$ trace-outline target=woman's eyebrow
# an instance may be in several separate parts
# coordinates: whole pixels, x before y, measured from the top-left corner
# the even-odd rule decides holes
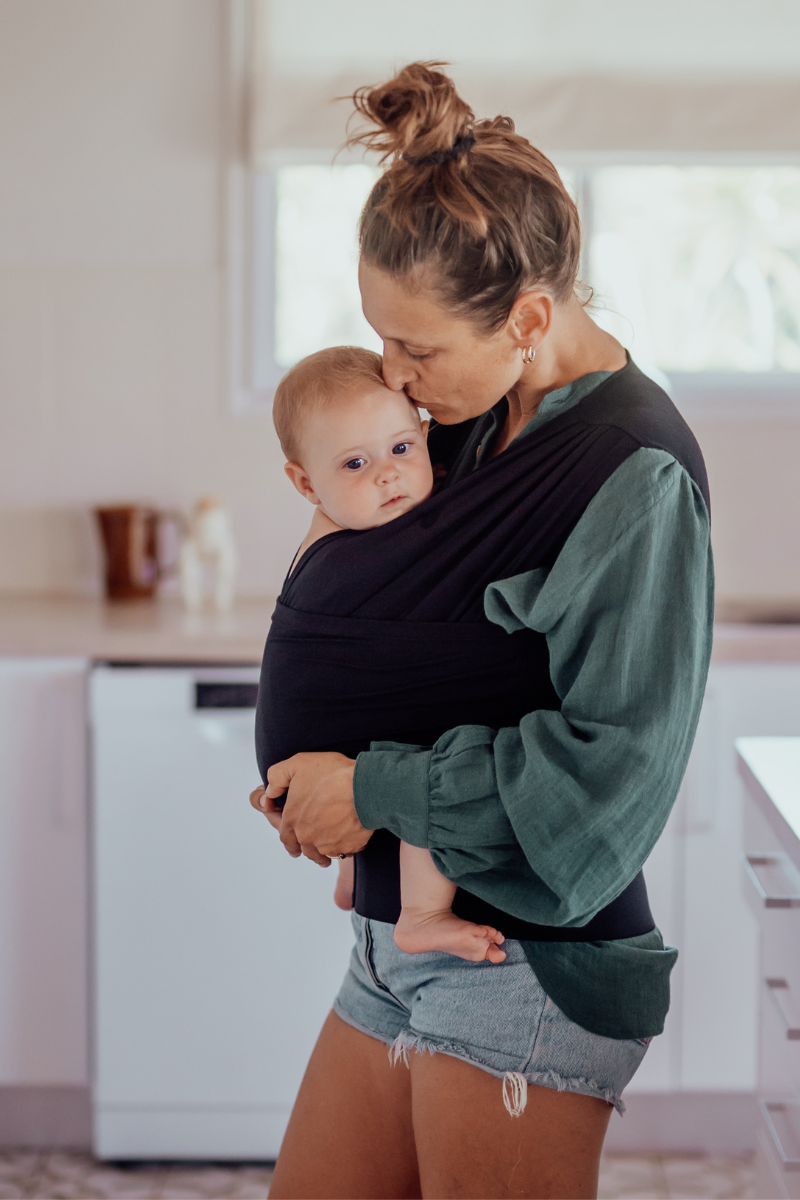
[[[405,349],[412,347],[418,349],[422,349],[430,351],[437,349],[437,347],[433,345],[399,337],[398,336],[392,337],[387,336],[382,340],[394,342]]]

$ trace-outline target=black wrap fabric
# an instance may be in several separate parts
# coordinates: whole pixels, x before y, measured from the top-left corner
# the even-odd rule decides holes
[[[308,549],[285,584],[275,611],[263,658],[256,722],[257,759],[264,779],[269,766],[300,751],[336,750],[353,757],[378,740],[430,746],[446,731],[459,725],[512,726],[534,709],[559,709],[560,702],[550,679],[546,637],[528,629],[509,634],[487,620],[482,604],[488,584],[534,569],[550,567],[594,495],[622,462],[643,445],[666,450],[682,464],[709,503],[704,465],[693,436],[665,393],[630,362],[569,410],[514,443],[500,455],[387,525],[367,531],[342,531],[320,539]],[[637,936],[654,928],[642,874],[583,928],[544,927],[496,909],[459,888],[453,908],[456,913],[522,940],[587,941]],[[396,921],[400,911],[398,839],[387,831],[377,831],[356,859],[355,911],[374,920]],[[475,421],[433,428],[430,437],[431,458],[447,469],[464,447]]]

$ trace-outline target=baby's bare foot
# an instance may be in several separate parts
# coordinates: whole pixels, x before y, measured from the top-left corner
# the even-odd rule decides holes
[[[353,907],[353,888],[354,884],[352,866],[352,860],[350,860],[349,870],[346,865],[339,871],[334,892],[334,903],[341,909],[347,911],[352,911]]]
[[[470,961],[487,961],[498,963],[506,959],[506,953],[499,948],[505,939],[501,933],[489,926],[473,924],[454,915],[450,910],[421,913],[404,908],[395,927],[394,940],[400,949],[411,954],[435,951],[448,953]]]

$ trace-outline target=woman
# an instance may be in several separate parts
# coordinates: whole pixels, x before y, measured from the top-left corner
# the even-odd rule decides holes
[[[436,64],[412,64],[387,85],[356,94],[356,106],[372,127],[357,138],[390,160],[360,219],[360,282],[364,313],[384,342],[384,379],[432,415],[431,452],[446,473],[442,491],[417,511],[468,515],[451,526],[460,550],[441,574],[469,590],[475,549],[468,536],[478,528],[483,483],[494,507],[506,481],[514,498],[497,520],[525,511],[527,523],[494,546],[491,520],[471,540],[492,549],[487,577],[478,572],[480,611],[452,613],[523,640],[536,699],[512,722],[471,717],[448,724],[432,746],[401,735],[354,756],[339,753],[296,754],[271,768],[250,803],[266,811],[288,851],[328,866],[331,856],[357,854],[357,950],[333,1012],[318,1039],[288,1127],[271,1193],[273,1197],[595,1196],[602,1143],[613,1106],[662,1027],[675,952],[665,948],[650,916],[640,870],[662,830],[690,754],[710,653],[712,584],[707,493],[700,450],[665,395],[629,362],[625,350],[598,328],[574,292],[581,248],[578,215],[552,164],[501,118],[478,122]],[[461,914],[480,921],[489,910],[506,938],[506,963],[467,964],[445,955],[403,955],[392,943],[390,921],[376,919],[392,890],[391,838],[430,848],[439,869],[460,886]],[[384,540],[415,518],[412,512],[371,537],[377,565]]]

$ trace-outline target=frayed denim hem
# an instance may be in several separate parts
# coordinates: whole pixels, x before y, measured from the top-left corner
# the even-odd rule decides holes
[[[527,1089],[529,1085],[537,1086],[591,1096],[611,1104],[621,1116],[626,1111],[624,1101],[610,1088],[603,1088],[595,1081],[580,1077],[566,1078],[554,1071],[501,1071],[477,1060],[465,1047],[447,1041],[432,1039],[403,1031],[397,1036],[389,1047],[389,1060],[393,1066],[402,1061],[407,1067],[409,1051],[432,1054],[444,1053],[477,1067],[503,1080],[503,1099],[505,1107],[511,1116],[521,1116],[527,1105]]]

